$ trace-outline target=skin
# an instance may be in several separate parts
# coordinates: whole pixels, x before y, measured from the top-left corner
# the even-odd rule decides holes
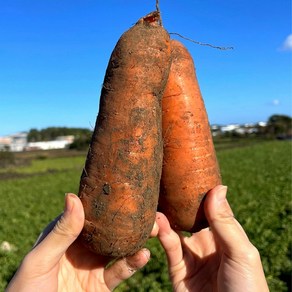
[[[206,110],[197,79],[193,60],[191,55],[186,48],[181,42],[175,40],[171,40],[171,47],[172,61],[168,80],[162,100],[162,129],[164,145],[163,154],[163,164],[161,182],[161,192],[159,198],[159,210],[167,216],[173,229],[194,232],[206,227],[208,224],[204,214],[201,202],[205,195],[208,191],[221,183],[221,177],[214,147]]]
[[[226,198],[227,187],[222,186],[217,186],[208,193],[204,206],[206,215],[209,222],[210,228],[206,228],[194,234],[190,237],[184,237],[183,235],[172,230],[167,219],[162,213],[158,213],[156,221],[159,227],[158,237],[166,253],[168,261],[170,278],[173,284],[174,291],[222,291],[227,292],[232,291],[241,292],[262,292],[269,291],[263,270],[258,250],[252,245],[242,227],[235,218]]]
[[[65,198],[65,207],[64,212],[46,228],[31,251],[26,255],[13,279],[12,279],[5,292],[20,292],[71,291],[111,291],[124,280],[130,277],[147,263],[150,257],[150,252],[146,249],[142,249],[132,256],[115,261],[109,268],[105,268],[112,259],[107,257],[99,256],[86,249],[76,240],[83,227],[84,221],[84,212],[82,204],[79,198],[73,194],[68,194]]]

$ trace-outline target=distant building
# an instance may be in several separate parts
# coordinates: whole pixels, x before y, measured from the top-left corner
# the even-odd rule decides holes
[[[256,124],[242,124],[244,125],[236,124],[231,124],[219,126],[220,125],[212,125],[211,128],[212,134],[214,137],[230,133],[235,133],[239,135],[247,135],[257,133],[259,132],[259,128],[263,128],[267,126],[267,123],[263,122],[260,122]]]
[[[10,150],[11,138],[9,137],[0,137],[0,151],[6,151]]]
[[[221,127],[221,131],[224,132],[232,132],[237,130],[240,129],[240,125],[236,124],[228,124],[230,125],[223,126]]]
[[[70,144],[68,141],[62,140],[56,141],[58,140],[53,140],[55,141],[48,141],[30,142],[28,143],[26,148],[24,149],[28,151],[35,150],[46,150],[59,149],[63,149]]]
[[[73,135],[67,136],[61,136],[52,141],[48,141],[28,142],[27,139],[27,132],[21,132],[9,136],[1,137],[0,138],[0,151],[5,151],[18,152],[25,151],[40,150],[63,149],[68,147],[74,141],[74,137]]]
[[[257,124],[261,127],[266,127],[267,126],[267,122],[260,122]]]
[[[211,128],[212,136],[216,137],[214,136],[219,136],[221,131],[221,127],[218,125],[211,125],[210,128]]]
[[[65,136],[59,136],[54,140],[59,141],[66,141],[70,144],[74,142],[74,137],[75,139],[74,135],[69,135]]]
[[[27,144],[27,132],[21,132],[10,136],[11,140],[12,139],[10,147],[10,151],[15,152],[19,152],[24,150]]]
[[[0,138],[0,151],[6,151],[19,152],[24,150],[27,144],[27,132],[20,132],[9,136],[1,137]]]
[[[74,140],[74,136],[72,135],[68,135],[70,136],[60,136],[55,138],[57,139],[50,141],[45,141],[31,142],[27,143],[25,150],[29,151],[34,150],[43,150],[62,149],[67,148]]]

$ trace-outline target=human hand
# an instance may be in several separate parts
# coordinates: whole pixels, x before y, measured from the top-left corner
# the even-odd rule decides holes
[[[84,224],[84,212],[82,204],[79,198],[73,194],[68,194],[65,198],[65,208],[64,212],[46,228],[34,247],[25,257],[15,275],[8,286],[6,291],[8,292],[61,291],[111,291],[124,280],[130,277],[147,263],[150,257],[150,252],[146,249],[142,249],[132,256],[117,260],[107,268],[107,266],[112,259],[107,257],[96,255],[86,249],[76,240],[82,229]]]
[[[170,278],[173,285],[174,291],[227,291],[262,292],[269,291],[263,270],[258,250],[252,245],[242,227],[234,217],[231,209],[226,199],[227,188],[223,186],[217,186],[208,193],[204,205],[205,213],[211,228],[206,228],[194,234],[190,237],[184,237],[181,233],[177,233],[172,230],[166,217],[161,213],[157,213],[156,221],[159,227],[158,237],[167,255]]]

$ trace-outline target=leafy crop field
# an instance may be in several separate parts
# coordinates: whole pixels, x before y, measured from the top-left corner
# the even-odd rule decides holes
[[[224,184],[229,188],[228,197],[236,216],[247,232],[251,240],[260,251],[266,275],[271,291],[279,292],[291,290],[290,279],[292,270],[291,255],[292,235],[291,231],[292,207],[291,188],[292,184],[291,179],[292,175],[291,162],[292,146],[290,141],[270,141],[272,142],[250,143],[238,148],[233,143],[232,147],[218,147],[218,155]],[[65,192],[77,192],[81,172],[85,158],[84,154],[72,157],[61,157],[39,156],[22,166],[5,168],[0,170],[0,240],[1,247],[0,254],[0,291],[3,291],[7,283],[14,273],[22,258],[29,250],[43,228],[62,211]],[[156,239],[150,239],[147,244],[152,254],[150,263],[133,277],[119,286],[116,291],[171,291],[171,286],[168,280],[166,261],[163,251]],[[9,243],[10,251],[2,249],[3,242]]]

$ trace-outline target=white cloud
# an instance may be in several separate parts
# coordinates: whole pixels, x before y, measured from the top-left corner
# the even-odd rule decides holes
[[[290,36],[289,34],[283,43],[282,48],[282,50],[288,51],[292,51],[292,34],[290,34]]]
[[[272,102],[272,103],[274,106],[278,106],[280,102],[278,99],[274,99]]]

